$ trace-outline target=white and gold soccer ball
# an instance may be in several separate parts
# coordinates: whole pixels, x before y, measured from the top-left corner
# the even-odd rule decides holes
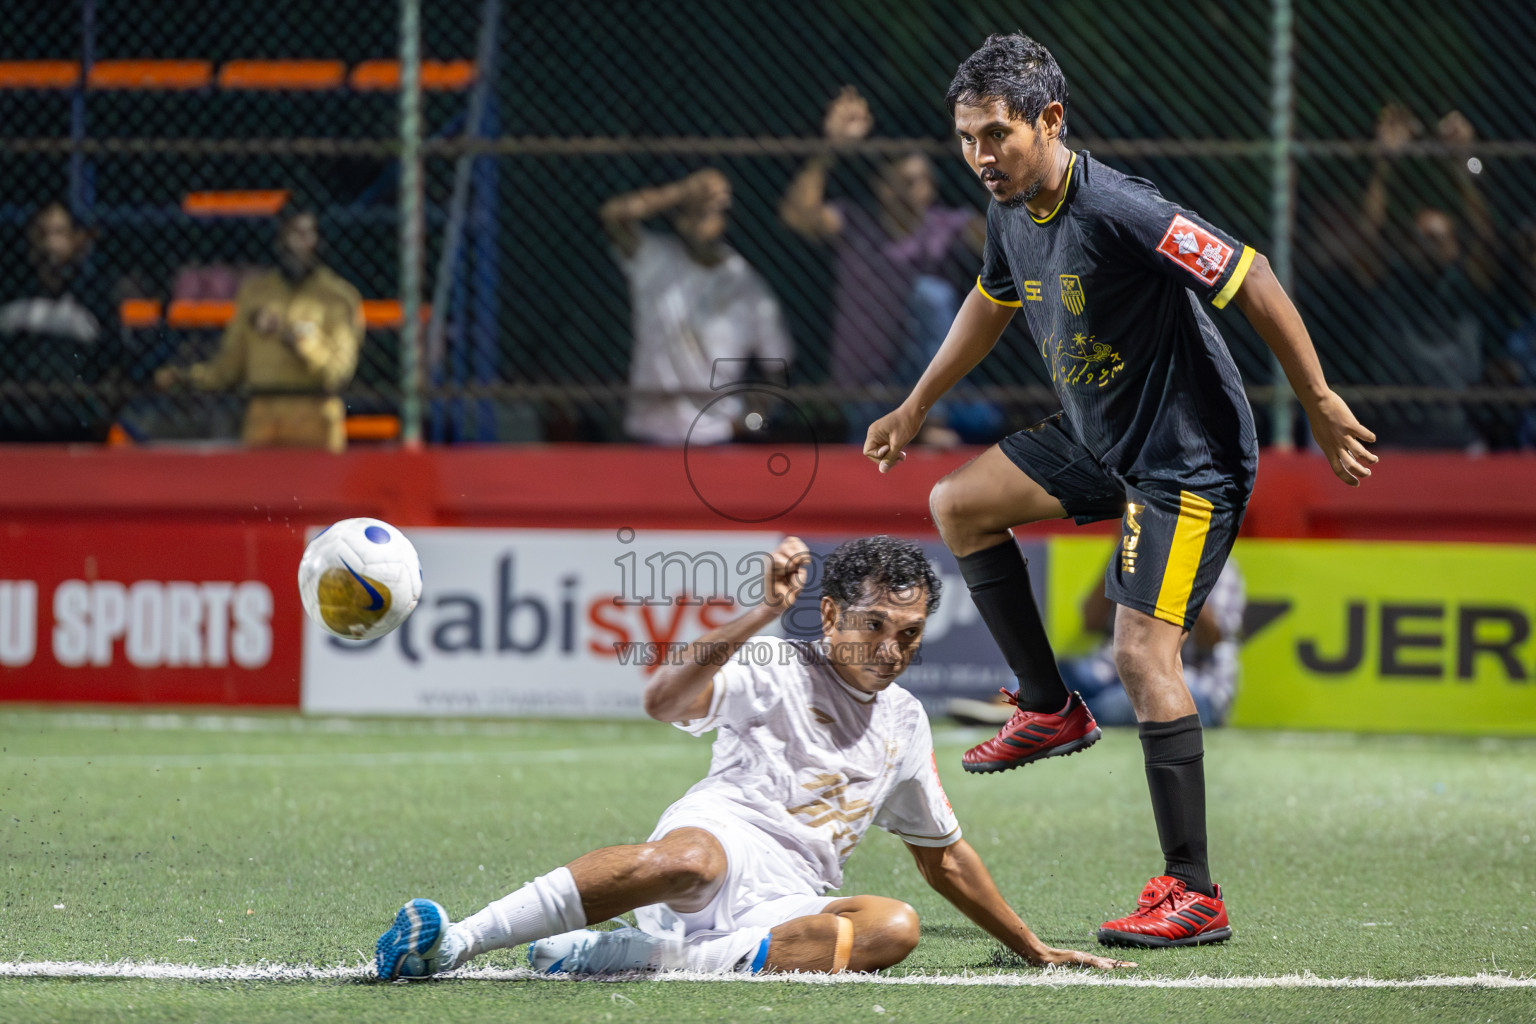
[[[298,581],[303,607],[310,618],[333,635],[352,640],[376,639],[395,629],[417,605],[422,591],[422,574],[416,549],[397,527],[372,518],[355,518],[338,521],[311,539],[299,564]]]

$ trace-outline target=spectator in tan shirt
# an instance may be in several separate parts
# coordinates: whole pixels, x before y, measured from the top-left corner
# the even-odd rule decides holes
[[[199,390],[227,390],[243,385],[250,393],[241,437],[247,445],[313,447],[339,452],[345,449],[345,407],[338,393],[349,383],[355,370],[364,328],[359,291],[319,261],[320,236],[314,212],[291,206],[280,215],[275,250],[278,267],[249,279],[238,291],[235,312],[212,360],[187,367],[163,366],[156,373],[156,384],[164,389],[186,383]]]

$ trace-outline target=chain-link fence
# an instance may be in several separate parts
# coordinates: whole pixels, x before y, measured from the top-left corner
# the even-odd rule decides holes
[[[516,4],[487,0],[420,0],[421,285],[402,275],[401,228],[414,209],[402,179],[401,9],[362,2],[187,5],[153,0],[78,0],[0,8],[0,437],[99,440],[114,426],[137,440],[237,438],[247,398],[339,390],[355,437],[391,436],[393,417],[419,410],[425,440],[681,440],[850,438],[906,391],[975,276],[983,194],[960,159],[941,97],[957,63],[992,31],[1024,30],[1050,46],[1070,83],[1069,142],[1135,175],[1266,252],[1301,307],[1331,380],[1387,443],[1442,447],[1536,445],[1536,79],[1536,11],[1516,0],[1194,3],[1161,6],[1114,0],[1057,5],[948,0]],[[365,299],[358,364],[310,376],[244,351],[243,372],[200,378],[155,371],[214,359],[232,323],[246,346],[274,337],[301,351],[303,329],[261,319],[259,278],[294,282],[277,272],[275,209],[312,210],[324,260]],[[942,413],[965,440],[989,441],[1056,408],[1038,357],[1014,327]],[[1269,440],[1302,434],[1263,345],[1235,311],[1218,314]],[[420,301],[419,387],[402,390],[401,329]],[[711,390],[761,380],[744,402]],[[646,291],[665,269],[676,287]]]

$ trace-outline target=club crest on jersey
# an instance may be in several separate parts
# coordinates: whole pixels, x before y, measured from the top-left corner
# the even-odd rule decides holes
[[[1223,242],[1212,233],[1182,215],[1175,215],[1158,247],[1157,251],[1181,266],[1208,285],[1214,284],[1219,278],[1233,255],[1233,247]]]
[[[1086,297],[1080,280],[1077,275],[1063,274],[1060,278],[1060,292],[1063,303],[1074,315],[1080,316],[1084,313]]]

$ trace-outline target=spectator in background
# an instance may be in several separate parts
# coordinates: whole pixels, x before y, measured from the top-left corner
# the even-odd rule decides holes
[[[1456,212],[1450,197],[1437,194],[1437,182],[1421,174],[1407,183],[1409,202],[1394,210],[1391,200],[1394,179],[1403,174],[1394,158],[1418,135],[1420,124],[1402,107],[1390,105],[1382,109],[1376,134],[1380,150],[1362,205],[1366,242],[1362,282],[1375,290],[1374,329],[1382,384],[1463,390],[1484,381],[1484,320],[1494,279],[1496,241],[1487,206],[1475,180],[1481,165],[1458,154],[1449,160]],[[1377,432],[1380,444],[1408,447],[1480,448],[1484,445],[1465,406],[1457,402],[1410,402],[1384,407]],[[1466,117],[1454,111],[1439,121],[1438,135],[1441,142],[1464,147],[1476,138]]]
[[[915,150],[885,161],[871,182],[874,205],[825,198],[830,157],[811,158],[789,184],[779,210],[785,224],[804,238],[833,245],[836,258],[831,381],[835,386],[912,385],[939,347],[960,305],[970,273],[985,237],[985,221],[977,211],[939,206],[932,164],[927,155]],[[930,416],[918,441],[948,446],[959,441],[992,442],[1002,430],[1002,415],[989,404],[950,401]],[[830,142],[845,143],[865,139],[874,125],[867,101],[848,85],[830,102],[823,132]],[[891,408],[889,402],[846,403],[849,440],[862,445],[868,425]]]
[[[636,440],[668,445],[723,443],[745,430],[746,403],[739,398],[719,398],[710,391],[738,382],[737,370],[755,359],[788,365],[794,349],[783,324],[778,302],[758,273],[724,239],[732,197],[731,184],[722,172],[709,167],[671,184],[624,193],[609,200],[601,207],[600,216],[630,289],[634,341],[625,429]],[[670,216],[673,234],[645,230],[643,222],[662,213]]]
[[[22,294],[0,305],[0,412],[0,441],[60,442],[105,440],[112,421],[109,406],[94,389],[115,362],[116,344],[110,326],[108,296],[89,266],[91,233],[79,225],[63,202],[50,202],[34,213],[26,227],[28,281]]]
[[[364,331],[360,294],[355,287],[320,262],[321,240],[315,213],[292,204],[279,215],[275,247],[277,267],[248,279],[237,292],[235,312],[212,360],[187,367],[163,366],[155,373],[156,384],[164,389],[185,383],[199,390],[228,390],[242,385],[250,392],[241,439],[249,446],[288,446],[318,448],[340,453],[345,447],[345,407],[338,393],[352,380]]]

